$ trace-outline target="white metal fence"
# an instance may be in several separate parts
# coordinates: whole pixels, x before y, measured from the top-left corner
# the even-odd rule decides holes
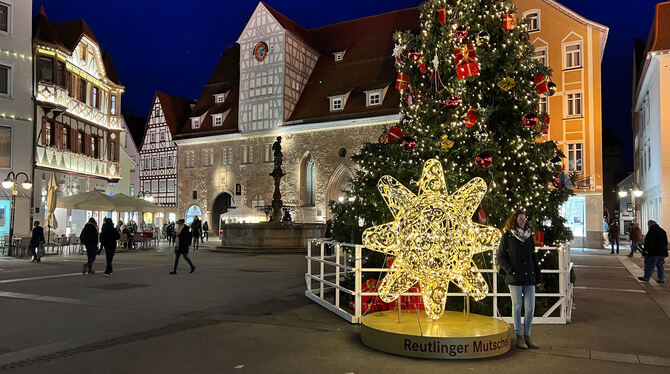
[[[378,292],[362,292],[363,274],[370,272],[388,272],[389,268],[363,268],[363,259],[372,251],[364,247],[365,246],[320,239],[309,239],[306,259],[307,263],[307,271],[305,275],[306,287],[305,296],[351,323],[361,323],[362,311],[362,297],[371,296],[378,296]],[[570,281],[570,273],[573,265],[570,259],[570,249],[567,245],[562,247],[542,247],[538,250],[558,251],[558,266],[555,270],[542,268],[542,274],[558,274],[558,292],[536,292],[536,298],[559,298],[542,316],[536,316],[533,320],[533,324],[565,324],[570,322],[571,317],[573,294],[573,285]],[[498,299],[511,297],[509,292],[498,292],[498,279],[496,272],[495,256],[492,256],[493,262],[493,269],[478,269],[483,273],[491,273],[488,296],[493,298],[492,316],[501,318],[508,322],[512,322],[512,317],[508,315],[503,316],[499,315]],[[341,282],[349,274],[354,274],[354,289],[343,286]],[[353,307],[341,304],[342,294],[350,295],[349,299],[354,300]],[[465,293],[449,292],[447,297],[465,296]],[[401,296],[417,296],[421,293],[405,293]]]

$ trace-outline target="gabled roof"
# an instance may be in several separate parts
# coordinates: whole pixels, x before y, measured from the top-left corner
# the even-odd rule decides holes
[[[70,51],[74,50],[82,36],[86,35],[97,43],[97,39],[91,29],[83,19],[77,19],[53,25],[64,44]]]
[[[174,139],[182,139],[223,134],[237,132],[239,91],[239,64],[240,48],[236,44],[226,49],[223,54],[190,114],[190,117],[202,116],[199,129],[193,129],[188,117]],[[213,126],[212,114],[228,113],[223,121],[222,126]],[[216,103],[213,95],[226,93],[226,97],[223,103]]]
[[[124,111],[123,114],[128,130],[135,145],[138,150],[141,149],[144,134],[144,130],[147,120],[146,118],[138,116],[128,111]]]
[[[312,73],[288,122],[296,121],[300,123],[339,119],[367,117],[398,113],[400,96],[398,91],[394,88],[396,73],[392,52],[395,44],[393,34],[399,30],[419,30],[419,8],[415,7],[339,23],[310,30],[316,47],[322,54],[318,60]],[[365,91],[382,88],[389,87],[381,106],[366,107]],[[351,91],[343,111],[330,112],[327,97],[340,93]],[[335,63],[332,53],[347,50],[343,60]]]
[[[155,96],[159,99],[165,118],[166,123],[168,126],[173,137],[179,131],[182,125],[189,116],[191,111],[191,107],[192,101],[159,91],[155,91]]]
[[[43,7],[41,7],[40,11],[33,21],[33,25],[32,36],[34,41],[39,41],[42,43],[61,49],[66,50],[65,46],[61,40],[58,33],[47,17]]]
[[[301,39],[309,45],[312,45],[313,40],[309,32],[300,25],[269,6],[265,2],[261,2],[262,5],[266,7],[273,17],[279,22],[282,27],[297,37]]]
[[[105,51],[102,56],[102,58],[107,78],[111,80],[112,82],[120,85],[121,84],[116,71],[111,55],[109,51]]]

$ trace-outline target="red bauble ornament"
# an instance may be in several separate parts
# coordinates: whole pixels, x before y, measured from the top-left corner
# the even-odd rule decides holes
[[[417,144],[415,138],[411,136],[407,136],[402,139],[402,144],[403,148],[407,151],[412,151],[416,148]]]
[[[470,107],[465,116],[465,126],[469,128],[472,128],[478,121],[477,111],[475,107]]]
[[[522,118],[523,125],[527,128],[532,128],[536,126],[539,120],[536,114],[534,113],[526,113]]]
[[[492,161],[492,157],[489,152],[485,151],[484,151],[477,154],[475,160],[476,165],[481,168],[487,168],[491,165]]]
[[[446,100],[446,106],[450,109],[455,109],[459,107],[461,103],[461,99],[459,95],[451,94]]]
[[[457,40],[462,40],[466,38],[468,34],[468,31],[466,27],[464,26],[459,26],[453,30],[453,34],[454,38],[459,39]]]
[[[544,115],[542,118],[542,123],[546,125],[549,125],[550,123],[550,116],[548,115]]]
[[[478,222],[483,225],[486,225],[487,223],[487,217],[485,212],[483,208],[479,208],[481,209],[478,209],[477,216]]]

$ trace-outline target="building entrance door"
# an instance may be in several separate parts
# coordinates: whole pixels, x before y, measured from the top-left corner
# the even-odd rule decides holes
[[[218,235],[218,233],[220,226],[220,216],[228,211],[231,206],[232,199],[230,194],[224,192],[217,196],[212,207],[212,214],[211,216],[212,222],[210,222],[210,228],[215,230]]]

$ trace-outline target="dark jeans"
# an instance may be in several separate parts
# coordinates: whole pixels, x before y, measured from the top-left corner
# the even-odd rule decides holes
[[[619,238],[617,237],[612,237],[611,239],[610,237],[611,251],[613,254],[614,252],[614,245],[616,242],[616,253],[619,253]]]
[[[640,248],[640,242],[632,241],[631,242],[631,250],[630,255],[632,255],[637,251],[642,252]]]
[[[644,258],[644,279],[650,279],[653,272],[655,266],[658,273],[658,277],[659,281],[665,281],[664,272],[664,262],[665,256],[648,256]]]
[[[193,243],[193,249],[197,251],[201,238],[200,232],[196,231],[194,232],[193,233],[193,239],[192,237]]]
[[[113,270],[112,265],[113,258],[115,254],[115,247],[110,247],[112,248],[105,247],[106,262],[106,266],[105,273],[108,274],[112,274]]]
[[[201,241],[204,243],[204,240],[202,238],[205,238],[207,242],[208,240],[209,235],[208,231],[203,231],[203,234],[201,238]]]
[[[87,258],[88,260],[86,264],[87,266],[88,272],[92,271],[93,264],[95,260],[97,252],[97,248],[90,248],[92,249],[86,248],[87,254]]]
[[[181,253],[177,252],[175,255],[174,269],[172,269],[176,272],[178,266],[180,255],[184,257],[184,258],[190,266],[192,269],[194,266],[192,262],[188,256],[187,253]]]
[[[34,255],[34,260],[39,260],[39,257],[37,251],[37,246],[30,245],[29,248],[30,253],[33,257]]]

